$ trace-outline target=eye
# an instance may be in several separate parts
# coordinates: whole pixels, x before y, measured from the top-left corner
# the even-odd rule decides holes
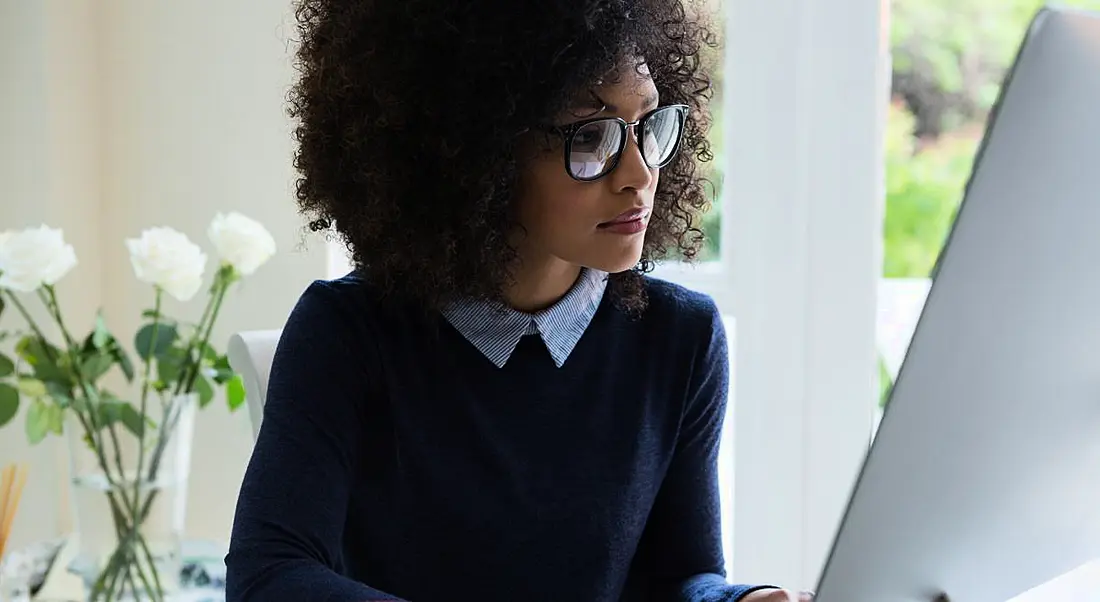
[[[574,152],[587,152],[609,154],[615,152],[619,142],[618,125],[614,120],[600,120],[582,125],[574,134],[572,140],[572,148]]]
[[[601,137],[598,132],[590,128],[583,128],[574,135],[573,140],[573,144],[576,148],[578,146],[591,148],[597,145]]]

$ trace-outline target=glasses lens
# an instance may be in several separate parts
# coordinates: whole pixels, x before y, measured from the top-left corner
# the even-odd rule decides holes
[[[622,145],[622,127],[617,121],[608,119],[594,122],[584,125],[576,131],[571,140],[569,160],[569,168],[572,175],[579,179],[594,179],[604,174],[615,165],[617,155]]]
[[[654,112],[646,121],[643,136],[642,148],[643,156],[650,167],[657,168],[662,167],[669,163],[676,153],[683,130],[683,111],[678,107],[668,107]]]

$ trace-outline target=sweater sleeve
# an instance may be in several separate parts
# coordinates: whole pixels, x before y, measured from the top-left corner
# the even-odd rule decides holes
[[[328,284],[316,282],[303,294],[284,327],[273,362],[261,429],[240,490],[226,563],[227,569],[226,602],[298,602],[305,599],[321,602],[362,602],[399,599],[340,574],[343,532],[355,459],[360,456],[361,402],[368,394],[370,344],[353,326],[364,323]]]
[[[661,599],[679,602],[736,602],[750,592],[774,587],[766,585],[729,584],[726,579],[723,554],[717,460],[729,389],[729,365],[726,333],[721,317],[713,301],[708,298],[702,336],[694,360],[690,385],[683,413],[677,447],[647,523],[647,542],[651,574],[658,583],[663,583]]]

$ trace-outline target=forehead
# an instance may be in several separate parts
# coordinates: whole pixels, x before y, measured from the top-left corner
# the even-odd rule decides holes
[[[603,80],[596,83],[592,90],[594,94],[610,103],[618,105],[621,101],[628,105],[657,96],[657,89],[646,64],[630,61]]]

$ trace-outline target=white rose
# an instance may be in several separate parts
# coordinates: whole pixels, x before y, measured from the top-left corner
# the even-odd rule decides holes
[[[158,287],[173,297],[181,301],[189,301],[201,287],[206,261],[206,256],[199,247],[192,242],[182,233],[167,227],[157,227],[143,231],[140,238],[126,240],[134,272],[139,280]]]
[[[224,215],[220,213],[216,215],[208,229],[208,235],[222,261],[231,265],[243,277],[251,274],[274,255],[276,251],[276,244],[274,238],[262,224],[250,218],[235,212]]]
[[[23,292],[32,292],[42,286],[55,284],[78,263],[73,247],[65,242],[62,230],[50,228],[43,225],[37,228],[29,228],[18,232],[10,231],[0,233],[0,288]]]

